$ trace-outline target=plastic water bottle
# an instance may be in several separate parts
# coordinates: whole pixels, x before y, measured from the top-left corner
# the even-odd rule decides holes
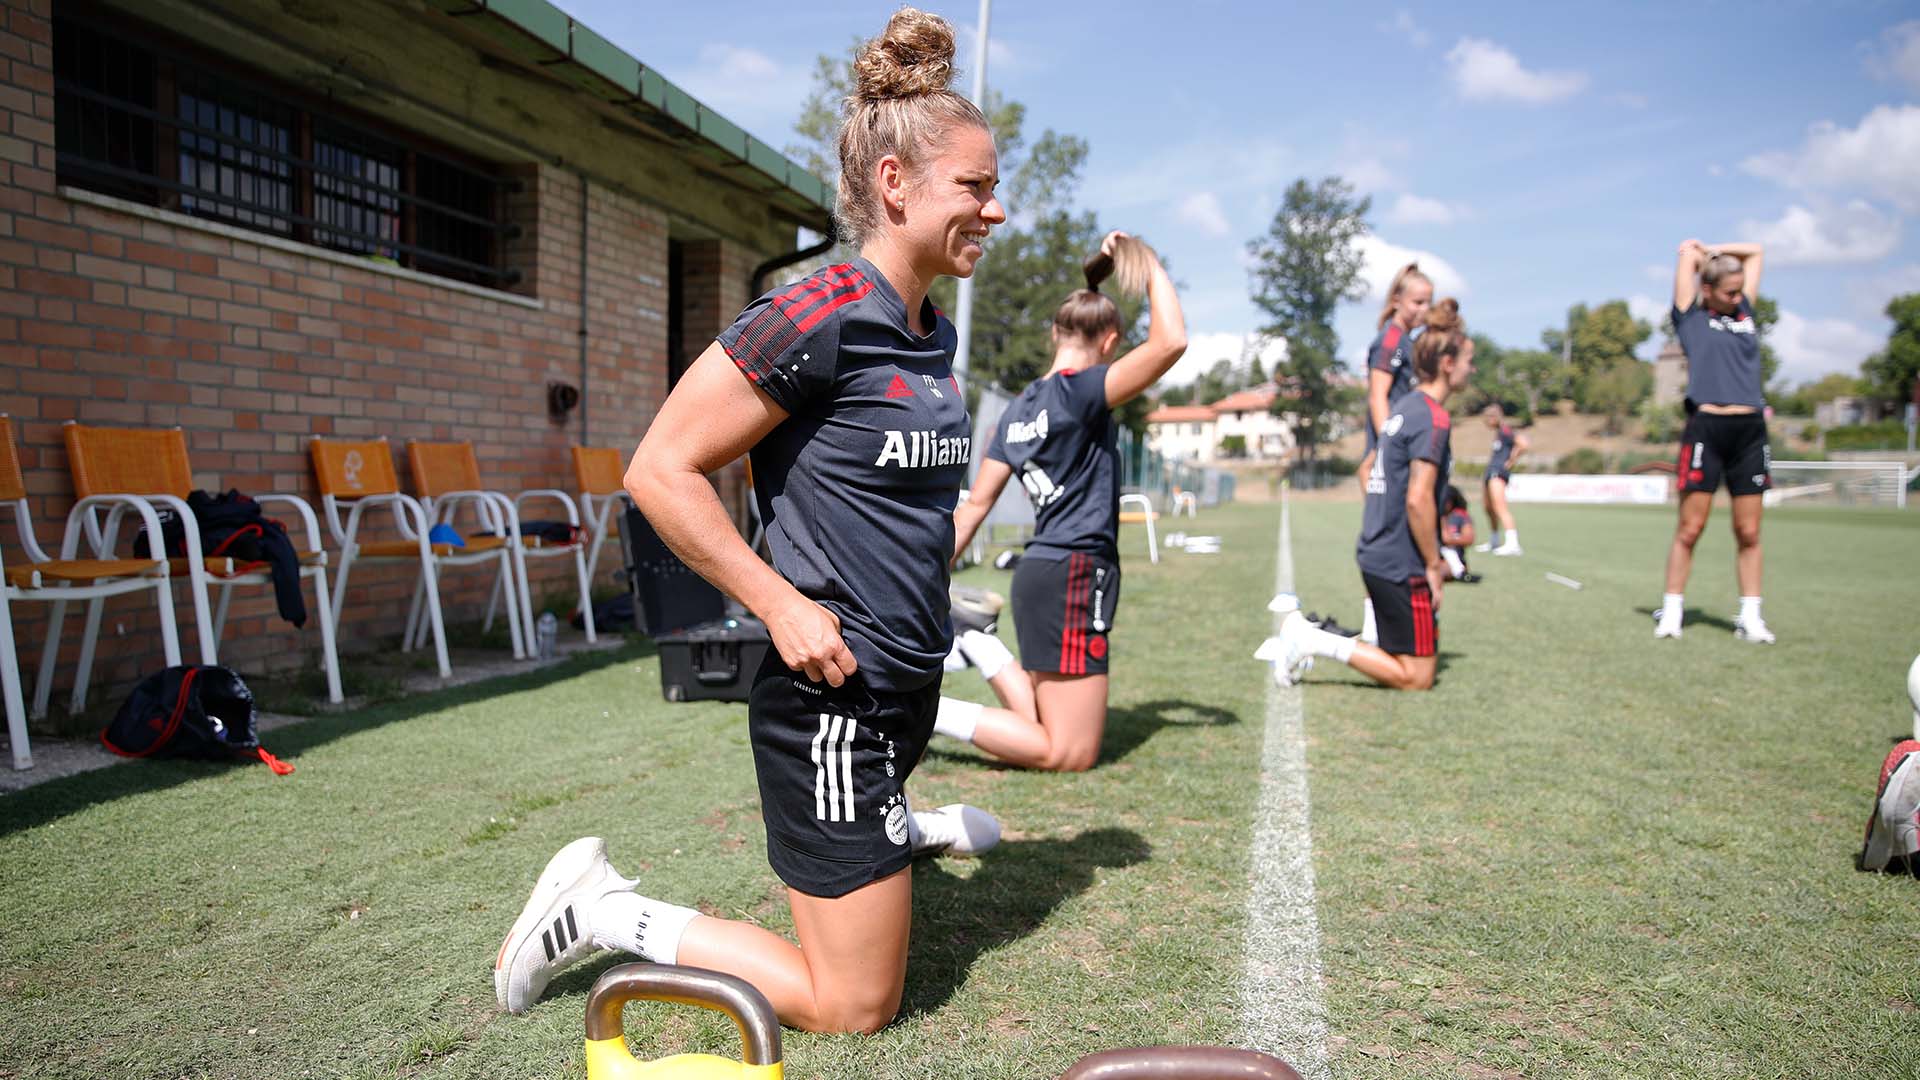
[[[537,621],[537,656],[543,660],[553,659],[556,655],[557,647],[557,619],[551,611],[543,612]]]

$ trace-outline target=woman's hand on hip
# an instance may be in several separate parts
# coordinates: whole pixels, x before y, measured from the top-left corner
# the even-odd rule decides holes
[[[823,681],[834,687],[842,686],[856,671],[857,664],[840,633],[840,621],[833,613],[817,603],[796,593],[790,602],[771,614],[766,622],[773,645],[786,665],[815,682]]]

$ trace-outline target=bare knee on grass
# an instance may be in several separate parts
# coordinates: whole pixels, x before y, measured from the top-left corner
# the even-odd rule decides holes
[[[1107,714],[1108,676],[1104,674],[1079,676],[1050,673],[1034,673],[1035,700],[1039,722],[1048,734],[1048,750],[1039,767],[1050,771],[1083,773],[1097,762]]]

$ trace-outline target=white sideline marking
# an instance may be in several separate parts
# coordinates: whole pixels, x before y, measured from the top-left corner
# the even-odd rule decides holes
[[[1280,1056],[1308,1080],[1326,1080],[1330,1075],[1326,1053],[1327,1023],[1315,903],[1303,713],[1300,687],[1281,687],[1268,678],[1260,793],[1253,834],[1253,855],[1247,917],[1246,968],[1242,988],[1243,1040],[1248,1047]],[[1294,592],[1289,505],[1283,491],[1277,555],[1277,592]],[[1273,633],[1277,634],[1284,616],[1275,615]]]

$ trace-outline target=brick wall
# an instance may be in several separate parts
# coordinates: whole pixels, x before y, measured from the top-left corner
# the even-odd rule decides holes
[[[389,437],[406,488],[405,440],[472,440],[485,482],[499,489],[574,488],[567,449],[581,439],[581,412],[555,424],[546,413],[547,382],[581,383],[581,178],[551,165],[525,165],[515,211],[527,230],[512,252],[527,274],[517,291],[539,300],[539,309],[397,275],[63,197],[55,186],[50,0],[0,0],[0,408],[15,417],[31,504],[43,547],[53,548],[72,497],[60,425],[178,426],[186,430],[197,487],[300,493],[320,507],[306,449],[311,436]],[[601,186],[587,186],[585,421],[591,444],[631,450],[666,394],[667,214]],[[296,631],[276,617],[268,590],[238,592],[221,646],[221,660],[251,672],[318,663],[318,624]],[[355,571],[342,620],[341,649],[349,654],[391,644],[400,633],[413,577],[398,567]],[[746,302],[746,276],[760,256],[732,242],[699,241],[711,272],[687,285],[688,304],[701,312],[685,332],[702,346]],[[135,596],[109,601],[94,683],[124,682],[159,664],[152,603]],[[478,570],[450,574],[445,590],[450,622],[476,619],[487,596]],[[44,604],[14,606],[23,671],[30,680],[45,635]],[[571,562],[545,559],[530,565],[536,593],[571,594]],[[56,701],[70,681],[81,621],[69,617]],[[184,652],[197,656],[185,587],[175,585]],[[0,532],[10,562],[24,559],[9,521]]]

